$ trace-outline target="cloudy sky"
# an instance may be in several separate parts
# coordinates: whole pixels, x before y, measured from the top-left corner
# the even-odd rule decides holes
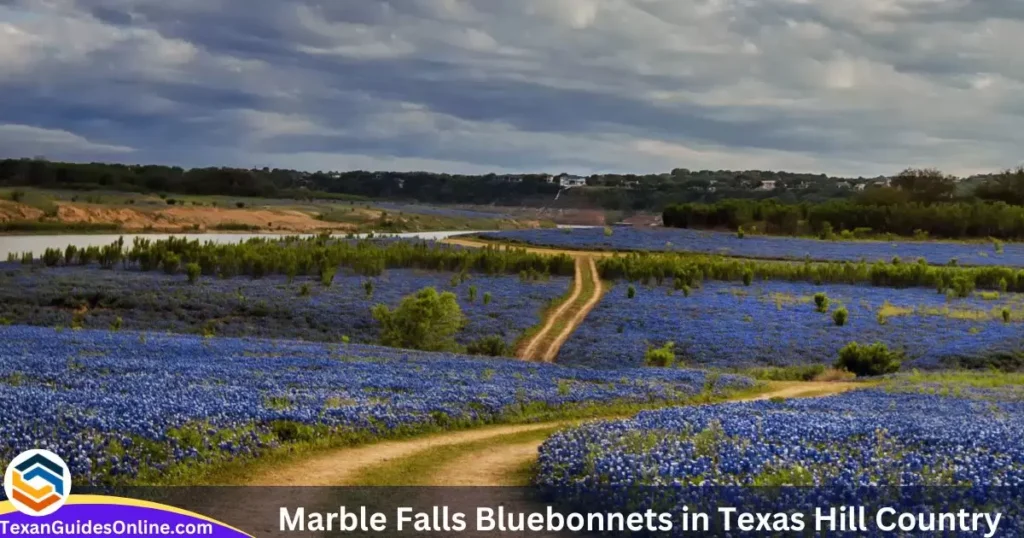
[[[52,159],[325,169],[425,170],[470,173],[497,171],[662,172],[677,166],[694,169],[780,169],[848,175],[890,174],[908,166],[935,166],[957,175],[1016,166],[1024,155],[1024,55],[1024,1],[1003,0],[0,0],[0,156],[45,156]]]

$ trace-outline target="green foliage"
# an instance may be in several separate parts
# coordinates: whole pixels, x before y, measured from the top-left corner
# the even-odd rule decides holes
[[[298,295],[302,297],[307,297],[311,295],[311,289],[308,283],[303,283],[300,287],[299,293]]]
[[[603,232],[605,237],[611,237],[613,234],[613,230],[610,226],[605,226],[604,228],[604,232]]]
[[[374,290],[374,284],[372,280],[366,280],[363,285],[364,291],[367,298],[372,298]]]
[[[817,365],[804,365],[781,367],[769,367],[744,370],[741,373],[759,380],[772,381],[810,381],[825,372],[825,366],[819,364]]]
[[[736,234],[737,238],[742,239],[745,237],[745,232],[743,228],[743,226],[739,226],[738,225]]]
[[[492,356],[496,357],[509,355],[510,350],[508,345],[502,337],[498,335],[489,335],[470,343],[467,347],[466,352],[471,355],[479,355]]]
[[[879,342],[868,345],[852,342],[840,350],[839,358],[835,364],[836,368],[848,371],[860,377],[883,375],[898,372],[904,356],[901,351],[890,351],[885,344]]]
[[[179,269],[181,261],[180,257],[176,254],[172,252],[166,252],[161,261],[161,265],[165,273],[170,274],[175,274]]]
[[[201,274],[201,268],[199,264],[194,262],[189,262],[185,267],[188,280],[189,283],[193,284],[197,283]]]
[[[836,326],[844,326],[848,319],[848,312],[845,307],[841,307],[834,311],[832,317],[834,322]]]
[[[117,315],[111,324],[110,329],[112,331],[120,331],[123,325],[123,321],[121,317]]]
[[[482,299],[484,305],[487,305],[491,303],[493,298],[492,294],[489,292],[485,292]]]
[[[450,351],[459,349],[453,337],[465,325],[465,319],[454,294],[450,292],[438,293],[434,287],[428,287],[404,298],[396,309],[392,310],[385,305],[377,305],[372,310],[373,318],[379,322],[382,328],[380,341],[383,345],[432,351]]]
[[[47,248],[44,253],[42,258],[45,265],[49,267],[57,265],[63,258],[61,250],[56,248]]]
[[[1011,320],[1011,312],[1009,308],[1003,308],[1001,312],[1001,316],[1004,323],[1009,323]]]
[[[627,289],[627,296],[629,299],[633,299],[635,297],[636,293],[636,287],[631,284],[630,284]]]
[[[749,268],[748,268],[742,272],[742,281],[745,286],[751,286],[753,279],[753,271]]]
[[[468,301],[472,303],[473,302],[475,301],[477,295],[477,291],[478,291],[476,287],[471,285],[468,289]]]
[[[828,310],[830,301],[826,294],[821,292],[815,294],[813,298],[814,300],[816,311],[820,313],[826,313]]]
[[[649,367],[656,367],[667,368],[676,365],[675,343],[671,341],[667,341],[663,346],[656,348],[649,346],[645,353],[644,360],[645,365]]]

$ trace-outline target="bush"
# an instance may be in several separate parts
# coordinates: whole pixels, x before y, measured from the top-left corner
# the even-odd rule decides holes
[[[162,266],[165,273],[170,274],[175,274],[179,268],[180,264],[180,257],[172,252],[166,252],[162,260]]]
[[[484,306],[485,305],[487,305],[491,303],[493,297],[491,293],[489,292],[485,292],[482,298]]]
[[[54,248],[47,248],[44,252],[43,256],[43,260],[45,265],[51,267],[57,265],[63,257],[60,249]]]
[[[816,306],[816,311],[820,313],[824,313],[828,311],[829,305],[829,299],[825,293],[818,292],[814,296],[814,302]]]
[[[123,321],[121,317],[117,316],[113,321],[111,324],[110,329],[112,331],[118,331],[122,328],[123,324]]]
[[[673,341],[668,341],[662,347],[658,348],[649,347],[645,353],[644,360],[646,366],[651,367],[659,367],[666,368],[674,366],[676,361],[676,356],[674,351],[675,345]]]
[[[475,301],[477,294],[477,290],[476,286],[471,285],[468,289],[468,301],[472,303],[473,302]]]
[[[745,237],[745,232],[742,226],[739,226],[736,233],[737,238],[742,239]]]
[[[245,203],[243,202],[236,202],[236,207],[240,209],[245,207]]]
[[[365,294],[368,299],[372,298],[374,290],[374,285],[372,280],[366,280],[363,285]]]
[[[1001,312],[1002,320],[1003,318],[1004,323],[1009,323],[1011,319],[1011,312],[1009,308],[1003,308]]]
[[[836,368],[848,371],[859,377],[883,375],[897,372],[902,364],[903,353],[899,351],[890,351],[885,344],[877,342],[868,346],[852,342],[840,350],[839,357],[835,364]]]
[[[396,309],[392,310],[380,303],[372,309],[372,315],[382,326],[380,342],[387,346],[409,348],[430,351],[451,351],[459,349],[453,337],[465,325],[465,319],[454,294],[450,292],[439,293],[434,287],[428,287],[404,298]]]
[[[201,274],[201,266],[197,263],[193,262],[186,265],[186,272],[189,283],[194,284],[197,282]]]
[[[613,235],[613,230],[611,227],[605,226],[604,229],[604,235],[605,237],[609,237]]]
[[[743,284],[746,286],[750,286],[752,284],[753,276],[753,271],[749,268],[744,270],[742,277]]]
[[[509,349],[508,345],[502,337],[498,335],[491,335],[482,338],[471,343],[467,346],[467,353],[471,355],[497,356],[504,356],[508,353]]]
[[[848,312],[846,308],[842,307],[833,312],[833,320],[836,326],[844,326],[848,318]]]
[[[303,283],[300,287],[299,296],[302,297],[306,297],[310,295],[311,291],[310,287],[308,283]]]

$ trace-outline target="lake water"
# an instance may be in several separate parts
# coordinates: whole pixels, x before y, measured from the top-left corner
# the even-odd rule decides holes
[[[96,234],[74,235],[0,235],[0,262],[6,261],[8,254],[12,252],[18,254],[31,250],[37,258],[48,248],[56,248],[63,249],[72,244],[78,247],[103,246],[108,245],[123,237],[126,246],[130,246],[136,236],[154,240],[165,239],[172,236],[189,238],[189,240],[212,241],[216,243],[238,243],[255,237],[274,238],[304,234],[237,234],[223,233],[185,234]],[[389,237],[399,237],[432,240],[441,240],[452,236],[486,232],[482,231],[440,231],[385,234]],[[366,234],[358,234],[359,238]]]

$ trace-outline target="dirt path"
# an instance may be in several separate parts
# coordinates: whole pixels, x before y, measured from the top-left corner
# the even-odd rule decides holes
[[[589,313],[597,304],[603,295],[604,291],[594,258],[587,257],[586,261],[594,288],[591,295],[566,325],[558,336],[545,351],[542,357],[543,362],[554,362],[561,347],[568,339]],[[580,280],[580,288],[583,287],[581,279],[583,275],[579,275],[579,268],[584,259],[577,259],[578,280]]]
[[[415,458],[418,454],[441,447],[473,443],[479,444],[472,453],[461,455],[423,479],[431,485],[504,485],[517,481],[517,470],[529,465],[542,441],[520,442],[503,444],[501,438],[533,431],[555,428],[584,422],[578,419],[519,425],[497,426],[418,437],[407,440],[381,442],[363,446],[332,450],[317,456],[259,471],[257,475],[246,481],[247,485],[308,486],[351,485],[361,474],[380,466],[397,464],[408,458]],[[775,397],[809,397],[836,394],[865,385],[853,383],[810,382],[776,383],[778,388],[756,396],[736,401],[769,399]]]
[[[599,301],[604,291],[597,267],[593,257],[575,257],[575,275],[572,294],[552,313],[547,316],[541,329],[528,340],[517,355],[521,359],[535,361],[554,362],[561,347]]]
[[[541,330],[536,333],[522,349],[518,356],[525,360],[532,360],[545,356],[547,350],[543,348],[539,354],[537,349],[545,340],[565,313],[567,309],[573,305],[578,299],[583,289],[582,276],[582,260],[577,258],[575,262],[575,274],[572,293],[569,298],[562,303],[552,314],[547,317]]]
[[[429,485],[476,486],[522,486],[529,477],[522,475],[521,470],[527,467],[536,459],[538,450],[543,441],[532,441],[486,447],[485,449],[466,454],[440,469],[423,482]],[[838,394],[865,385],[853,383],[818,382],[778,383],[779,388],[763,394],[747,398],[740,398],[732,401],[736,402],[764,400],[774,398],[818,397]]]

